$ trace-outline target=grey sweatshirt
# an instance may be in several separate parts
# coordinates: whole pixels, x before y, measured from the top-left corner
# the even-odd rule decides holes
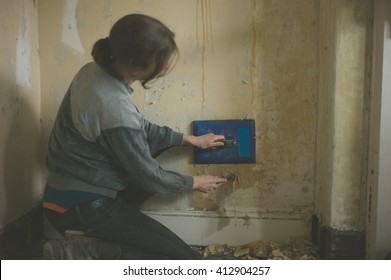
[[[130,98],[132,91],[126,82],[102,69],[96,64],[92,62],[82,67],[73,80],[62,102],[50,137],[48,154],[46,162],[49,171],[47,179],[47,183],[52,187],[59,190],[75,190],[95,193],[110,197],[115,197],[118,191],[123,190],[127,187],[143,189],[150,193],[175,194],[183,192],[192,188],[193,180],[192,176],[184,176],[176,172],[163,169],[151,155],[151,152],[182,144],[183,134],[166,127],[153,124],[144,119]]]

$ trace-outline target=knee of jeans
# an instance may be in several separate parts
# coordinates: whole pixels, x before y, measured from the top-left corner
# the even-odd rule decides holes
[[[64,239],[64,235],[61,234],[53,225],[48,218],[46,213],[44,210],[43,215],[43,223],[44,235],[45,239]]]

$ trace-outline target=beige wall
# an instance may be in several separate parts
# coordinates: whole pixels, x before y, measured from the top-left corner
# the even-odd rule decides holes
[[[148,207],[156,208],[224,210],[231,211],[235,210],[258,212],[311,213],[314,177],[315,106],[317,75],[317,20],[318,6],[316,1],[223,1],[39,1],[41,53],[45,58],[42,62],[42,114],[44,134],[46,139],[60,101],[66,90],[74,72],[84,63],[89,60],[91,47],[97,38],[105,37],[113,21],[126,13],[139,12],[158,17],[175,31],[180,51],[180,58],[174,70],[147,92],[138,86],[134,98],[148,119],[157,123],[166,124],[181,131],[189,131],[192,119],[255,118],[257,131],[257,163],[253,165],[238,165],[196,166],[191,163],[192,153],[191,149],[175,151],[161,159],[163,166],[191,174],[206,173],[222,175],[229,171],[238,173],[240,180],[234,193],[231,186],[225,186],[216,192],[208,195],[193,193]]]
[[[23,1],[1,0],[0,5],[0,32],[1,36],[0,45],[0,181],[0,228],[29,212],[33,206],[38,206],[42,188],[41,173],[42,167],[41,163],[42,153],[40,149],[40,133],[41,129],[40,120],[40,69],[38,51],[38,39],[37,8],[32,1]]]
[[[365,146],[360,137],[365,134],[365,117],[363,113],[365,88],[361,81],[366,68],[366,25],[371,14],[370,1],[282,0],[249,0],[245,1],[229,0],[120,0],[112,1],[40,0],[38,6],[39,46],[41,77],[32,77],[31,81],[41,87],[40,110],[42,122],[32,133],[42,129],[42,148],[45,152],[48,137],[59,105],[73,76],[80,66],[91,60],[90,53],[93,43],[99,38],[106,37],[112,24],[120,17],[129,13],[143,13],[159,18],[176,33],[180,57],[174,70],[147,91],[136,85],[133,98],[148,119],[159,124],[165,124],[183,132],[190,132],[192,119],[209,119],[254,118],[256,122],[257,144],[257,163],[241,165],[194,165],[190,148],[179,148],[162,155],[159,160],[163,166],[188,174],[208,173],[218,175],[233,171],[240,177],[236,186],[226,185],[211,194],[191,193],[175,198],[157,197],[146,203],[145,209],[182,211],[187,212],[204,210],[221,214],[233,211],[242,215],[252,214],[260,217],[272,213],[299,216],[304,222],[313,212],[315,207],[324,222],[342,229],[361,229],[363,216],[362,171],[358,165],[363,164],[364,157],[361,151]],[[339,7],[345,8],[335,16],[341,20],[337,22],[328,22],[326,16],[335,14]],[[21,21],[13,16],[7,20],[17,26]],[[12,1],[2,1],[3,6],[15,6]],[[10,120],[1,125],[8,127],[14,126]],[[43,152],[33,158],[41,160]],[[10,189],[5,182],[1,189]],[[34,193],[40,195],[40,190],[34,189]],[[12,54],[11,49],[2,53]],[[340,34],[339,26],[345,27]],[[39,195],[32,200],[38,202]]]
[[[370,76],[370,61],[372,34],[371,18],[373,6],[371,1],[347,1],[321,1],[319,20],[319,75],[317,123],[315,201],[316,211],[320,218],[322,223],[341,230],[363,231],[365,227],[366,201],[366,174],[369,108],[368,108]]]
[[[173,102],[177,112],[171,110],[173,125],[185,130],[193,119],[255,118],[256,122],[257,140],[257,163],[250,165],[183,165],[191,160],[191,151],[185,162],[176,164],[167,159],[170,165],[195,174],[209,173],[220,175],[231,171],[239,175],[239,181],[233,192],[233,186],[223,186],[218,191],[209,194],[193,193],[178,200],[173,198],[174,207],[185,209],[189,208],[225,211],[254,212],[259,214],[271,212],[288,213],[310,213],[312,209],[315,115],[317,44],[317,4],[313,1],[288,2],[284,1],[224,1],[225,9],[219,9],[221,1],[206,1],[204,13],[211,16],[204,24],[205,30],[194,24],[202,22],[202,5],[198,6],[200,19],[194,18],[186,30],[190,39],[181,37],[181,27],[176,27],[184,61],[179,62],[172,75],[177,72],[186,74],[179,79],[192,77],[180,101],[169,90],[164,98],[168,105],[157,105],[166,107],[165,112],[170,112],[169,107]],[[188,54],[196,52],[197,45],[205,44],[203,40],[197,40],[197,32],[206,43],[197,60],[186,61]],[[157,116],[153,107],[146,107],[146,114],[157,121],[162,118],[160,112]],[[185,92],[191,87],[190,95]]]
[[[386,0],[375,0],[374,7],[374,37],[373,60],[373,80],[371,92],[371,112],[370,131],[371,131],[368,168],[368,199],[371,206],[368,213],[367,248],[369,258],[374,259],[384,259],[387,254],[391,251],[391,225],[390,221],[391,211],[390,196],[391,198],[391,151],[388,146],[391,141],[391,127],[390,123],[391,117],[391,2]]]

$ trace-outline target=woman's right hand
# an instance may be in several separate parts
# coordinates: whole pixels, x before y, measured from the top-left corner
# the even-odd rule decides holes
[[[193,189],[196,190],[206,193],[213,190],[217,189],[221,183],[223,183],[227,182],[227,179],[220,177],[208,175],[196,175],[198,176],[193,176],[194,181],[193,185]]]
[[[200,149],[215,149],[224,146],[224,144],[223,140],[225,139],[224,135],[217,135],[212,133],[208,133],[200,136],[189,135],[185,134],[183,136],[183,141],[185,144],[189,144],[194,146]]]

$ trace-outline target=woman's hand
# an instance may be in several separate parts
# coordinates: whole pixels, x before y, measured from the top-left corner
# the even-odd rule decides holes
[[[224,135],[216,135],[212,133],[208,133],[210,134],[200,135],[202,136],[196,136],[184,134],[183,139],[184,143],[189,144],[201,149],[211,149],[219,147],[224,146],[223,140],[225,139]]]
[[[217,189],[220,184],[228,181],[227,180],[227,179],[221,177],[206,175],[196,175],[198,176],[193,176],[194,181],[193,185],[193,189],[196,190],[206,193],[213,190]]]

